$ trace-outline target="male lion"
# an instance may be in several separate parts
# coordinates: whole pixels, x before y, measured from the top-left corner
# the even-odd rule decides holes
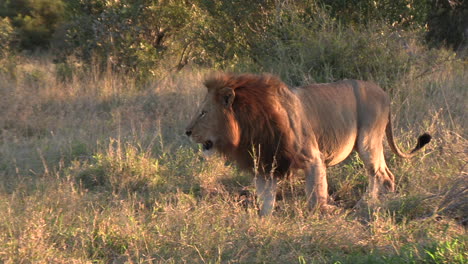
[[[383,148],[383,138],[385,132],[391,148],[399,157],[408,158],[430,141],[431,137],[428,133],[419,137],[416,147],[408,154],[401,152],[395,143],[393,138],[390,114],[390,101],[387,94],[375,83],[355,80],[346,80],[334,83],[314,84],[302,87],[290,88],[276,77],[269,75],[235,74],[217,74],[207,79],[204,83],[208,90],[206,97],[197,113],[186,129],[186,135],[196,142],[202,144],[204,153],[211,153],[215,150],[237,163],[240,168],[253,171],[256,175],[256,186],[260,207],[260,215],[269,215],[274,207],[277,181],[291,170],[298,169],[305,169],[306,181],[306,198],[310,209],[326,210],[329,206],[327,189],[326,168],[338,164],[356,150],[366,166],[370,175],[368,192],[371,198],[376,199],[382,193],[395,191],[395,179],[385,162]]]

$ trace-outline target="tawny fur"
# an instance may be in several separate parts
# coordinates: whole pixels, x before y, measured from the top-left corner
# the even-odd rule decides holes
[[[351,80],[325,84],[315,84],[291,89],[275,76],[246,74],[239,75],[229,74],[215,74],[205,81],[208,92],[200,110],[186,129],[196,143],[213,142],[213,146],[218,152],[237,163],[241,168],[252,171],[264,177],[282,177],[291,170],[303,168],[306,172],[306,189],[311,208],[326,205],[327,198],[325,168],[339,163],[345,159],[353,150],[357,150],[370,173],[369,182],[369,192],[371,197],[376,198],[382,193],[394,190],[394,177],[386,165],[383,153],[383,138],[386,132],[391,149],[400,157],[408,158],[430,141],[428,133],[420,137],[418,144],[409,155],[400,151],[394,142],[390,119],[390,101],[386,93],[374,83],[370,82]]]

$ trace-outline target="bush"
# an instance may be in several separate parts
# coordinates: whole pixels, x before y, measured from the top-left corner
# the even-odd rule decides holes
[[[179,50],[184,50],[187,46],[184,39],[187,35],[189,20],[194,17],[188,13],[189,5],[179,2],[170,2],[154,3],[154,1],[140,1],[138,5],[130,1],[121,1],[112,3],[97,0],[92,2],[70,1],[69,8],[73,14],[67,26],[67,50],[65,56],[74,54],[88,62],[97,59],[102,68],[110,67],[114,69],[118,69],[128,73],[133,73],[142,78],[157,74],[157,68],[163,64],[171,65],[160,68],[175,67],[181,67],[185,60],[184,52],[178,61],[174,63],[162,60],[163,56],[175,54]],[[182,31],[184,35],[181,39],[177,38]]]
[[[359,29],[344,26],[340,24],[320,8],[312,12],[293,10],[286,10],[274,24],[269,25],[270,29],[261,36],[256,38],[249,55],[252,61],[247,68],[256,71],[263,71],[272,72],[281,76],[283,80],[293,85],[299,85],[305,82],[328,82],[348,78],[371,80],[378,80],[382,85],[391,84],[409,70],[412,63],[410,53],[405,50],[405,40],[398,34],[392,32],[391,28],[382,23],[360,27]]]
[[[1,6],[0,17],[7,17],[11,19],[14,27],[18,34],[20,42],[20,48],[24,49],[47,48],[54,33],[57,28],[63,20],[65,15],[65,3],[61,0],[17,0],[15,1],[6,1],[0,5]]]
[[[303,1],[280,3],[276,1],[265,1],[261,3],[244,0],[214,2],[201,0],[191,3],[176,1],[158,1],[140,0],[137,4],[129,0],[114,2],[99,0],[84,2],[77,0],[71,0],[67,6],[70,16],[65,27],[67,34],[63,58],[73,54],[91,64],[98,64],[100,69],[116,69],[133,74],[143,80],[150,76],[160,76],[166,70],[179,70],[190,62],[206,67],[235,71],[268,71],[278,74],[291,84],[299,84],[305,81],[331,81],[344,78],[377,79],[384,84],[393,82],[398,74],[408,72],[413,59],[403,37],[405,30],[419,36],[430,5],[424,2],[407,6],[405,1],[390,2],[382,0],[372,4],[357,0],[355,6],[335,4],[325,5],[321,2]],[[339,15],[349,8],[354,11],[347,15]]]
[[[2,59],[6,57],[10,54],[12,41],[13,42],[14,41],[16,36],[10,20],[9,18],[2,18],[4,19],[0,19],[0,59]]]
[[[457,50],[463,55],[468,55],[468,32],[466,31],[468,27],[468,1],[453,1],[446,0],[442,1],[432,1],[432,7],[427,20],[428,32],[427,30],[426,38],[433,46],[440,47],[444,45],[451,47],[456,50]]]

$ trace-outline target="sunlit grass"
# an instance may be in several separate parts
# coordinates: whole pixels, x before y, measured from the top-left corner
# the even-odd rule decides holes
[[[0,226],[0,261],[6,263],[342,263],[467,263],[466,223],[468,198],[466,186],[467,126],[466,106],[468,75],[462,63],[456,62],[416,80],[405,75],[401,77],[401,85],[393,90],[394,121],[397,140],[402,148],[408,149],[414,144],[416,136],[425,130],[432,133],[435,140],[412,161],[397,160],[387,148],[387,160],[397,179],[397,192],[371,210],[357,211],[352,209],[366,189],[367,177],[361,162],[356,157],[328,170],[331,195],[343,210],[336,215],[322,216],[306,211],[302,175],[280,182],[280,199],[272,218],[260,219],[253,201],[253,187],[249,176],[218,156],[207,160],[200,155],[198,149],[183,136],[183,129],[204,93],[202,85],[204,71],[190,70],[179,73],[168,73],[166,78],[139,86],[132,77],[110,72],[98,75],[97,70],[84,73],[76,72],[65,83],[47,57],[37,61],[32,59],[19,63],[15,73],[2,75],[0,79]]]

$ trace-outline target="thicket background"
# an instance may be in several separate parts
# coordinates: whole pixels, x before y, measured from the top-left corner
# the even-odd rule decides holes
[[[461,54],[466,54],[468,18],[468,4],[464,1],[434,1],[424,0],[370,1],[364,0],[342,1],[250,1],[244,0],[228,1],[134,0],[130,1],[86,0],[53,1],[49,0],[2,0],[0,4],[2,52],[25,50],[50,50],[54,53],[56,62],[70,62],[71,58],[90,64],[98,64],[132,73],[141,77],[156,76],[164,69],[181,69],[188,64],[223,69],[246,67],[250,69],[275,71],[276,62],[289,59],[296,63],[302,62],[300,74],[324,75],[323,68],[330,69],[334,78],[355,77],[358,69],[364,75],[373,73],[367,70],[374,68],[371,59],[354,56],[349,59],[358,64],[357,69],[351,69],[346,57],[339,56],[351,51],[367,56],[365,51],[378,52],[379,48],[400,49],[409,45],[403,35],[408,32],[415,34],[431,47],[449,47]],[[300,49],[308,49],[311,54],[303,54]],[[398,47],[388,46],[396,42]],[[388,54],[393,54],[394,50],[388,50]],[[344,33],[343,37],[336,33]]]
[[[260,1],[238,0],[231,1],[67,0],[0,0],[0,262],[9,263],[392,263],[467,263],[468,176],[466,168],[468,160],[467,123],[468,88],[467,51],[468,1],[392,0],[312,1]],[[373,208],[353,208],[366,189],[367,176],[360,160],[354,155],[341,165],[328,169],[330,193],[342,211],[330,217],[314,214],[305,210],[302,172],[280,183],[279,201],[273,217],[261,220],[256,214],[251,177],[220,158],[205,160],[183,135],[185,125],[194,113],[205,91],[202,85],[204,75],[214,70],[277,74],[290,86],[350,78],[372,80],[378,83],[391,95],[395,134],[402,148],[409,150],[418,134],[428,131],[435,138],[419,156],[409,161],[398,160],[387,148],[387,160],[397,179],[397,192]]]

